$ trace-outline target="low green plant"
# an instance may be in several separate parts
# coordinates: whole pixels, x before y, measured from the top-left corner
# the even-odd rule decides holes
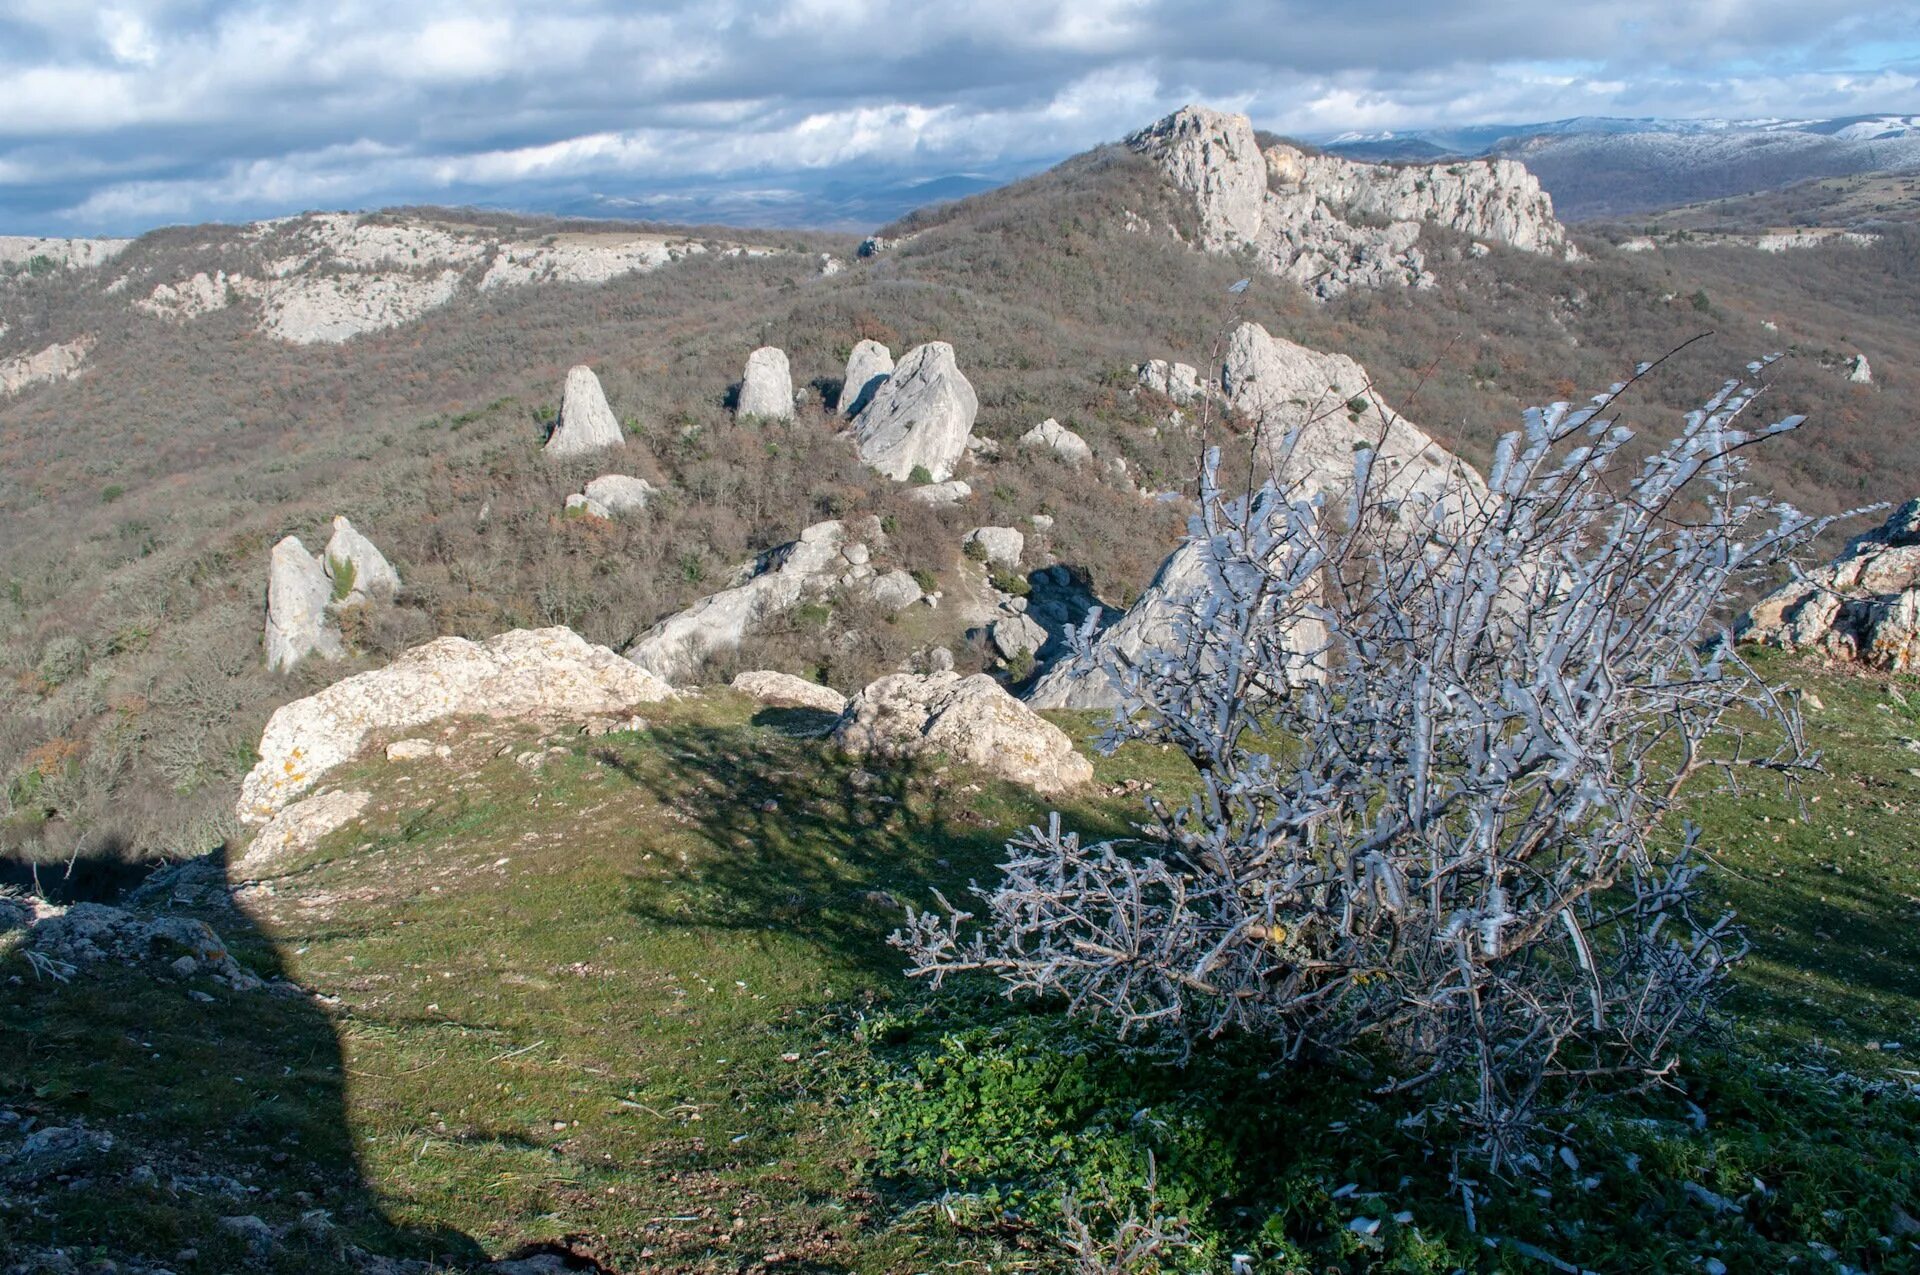
[[[922,486],[933,484],[934,480],[930,471],[923,465],[915,465],[910,471],[909,480],[913,485]]]
[[[350,559],[343,559],[328,555],[328,568],[332,583],[332,600],[337,603],[346,600],[353,592],[357,576],[357,568]]]

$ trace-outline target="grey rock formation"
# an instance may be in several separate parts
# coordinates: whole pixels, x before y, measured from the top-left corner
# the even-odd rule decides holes
[[[1205,393],[1198,370],[1190,365],[1155,358],[1140,365],[1136,370],[1139,386],[1166,396],[1179,404],[1188,404],[1199,400]]]
[[[610,520],[613,514],[605,505],[589,496],[579,493],[573,493],[566,498],[565,507],[566,513],[571,516],[590,517],[602,520]]]
[[[876,576],[867,585],[868,594],[876,604],[889,611],[899,611],[921,600],[924,594],[914,577],[907,571],[896,569]]]
[[[336,516],[333,521],[331,537],[324,552],[323,563],[337,605],[346,605],[378,600],[391,600],[401,587],[401,577],[377,547],[356,529],[345,516]]]
[[[27,940],[29,947],[52,960],[75,968],[106,962],[134,965],[150,963],[170,965],[179,974],[205,973],[220,978],[240,991],[261,988],[262,981],[237,963],[218,934],[203,921],[181,916],[150,917],[130,910],[98,903],[82,902],[63,909],[38,904],[38,918]]]
[[[1281,143],[1260,151],[1249,119],[1191,105],[1127,139],[1134,149],[1153,155],[1170,181],[1193,197],[1200,219],[1200,247],[1211,252],[1235,252],[1250,246],[1264,269],[1298,282],[1323,299],[1353,288],[1393,283],[1429,287],[1433,280],[1416,245],[1422,223],[1428,222],[1532,252],[1571,256],[1572,251],[1547,195],[1521,164],[1506,160],[1396,166],[1359,164],[1329,156],[1313,156]]]
[[[592,369],[584,365],[577,365],[569,370],[566,378],[559,422],[544,446],[544,454],[553,458],[563,458],[587,454],[611,447],[624,445],[624,434]]]
[[[762,670],[741,673],[732,680],[731,688],[763,704],[780,707],[807,708],[839,715],[846,707],[847,697],[830,687],[782,672]]]
[[[1031,657],[1046,645],[1049,635],[1047,629],[1032,616],[1023,612],[998,618],[989,625],[989,639],[993,648],[1003,661],[1013,661],[1022,651]]]
[[[1787,649],[1810,649],[1831,658],[1891,671],[1920,669],[1920,501],[1917,497],[1895,510],[1881,526],[1854,539],[1831,563],[1785,585],[1761,600],[1740,621],[1735,631],[1739,639]]]
[[[346,653],[328,610],[332,597],[332,584],[322,563],[306,550],[299,538],[288,536],[275,545],[271,555],[265,645],[269,670],[287,672],[311,654],[334,661]]]
[[[646,480],[625,475],[608,474],[597,477],[585,485],[584,494],[589,500],[596,502],[612,516],[643,511],[659,490]]]
[[[855,695],[835,730],[834,740],[849,753],[907,757],[938,753],[1046,794],[1069,791],[1092,780],[1092,765],[1075,751],[1071,738],[1005,692],[993,679],[983,674],[964,678],[948,672],[925,675],[905,673],[882,677]]]
[[[1856,354],[1851,361],[1848,379],[1851,383],[1864,384],[1872,383],[1872,373],[1867,359],[1864,354]]]
[[[1386,499],[1435,498],[1454,491],[1483,492],[1481,476],[1380,400],[1365,369],[1347,356],[1317,352],[1270,335],[1256,323],[1242,323],[1231,336],[1222,374],[1223,387],[1233,408],[1254,418],[1264,455],[1280,483],[1319,491],[1351,482],[1357,449],[1371,447],[1379,453],[1373,471],[1374,488]],[[1284,446],[1289,432],[1302,431],[1290,450]]]
[[[876,341],[864,338],[854,346],[849,356],[841,389],[836,404],[836,410],[841,416],[852,417],[862,411],[878,389],[894,371],[894,361],[888,347]]]
[[[846,553],[853,545],[879,541],[878,523],[869,519],[854,528],[836,520],[813,524],[795,541],[768,551],[736,573],[735,583],[656,623],[626,651],[627,658],[665,681],[677,683],[692,677],[708,654],[734,648],[765,620],[791,609],[805,598],[840,583],[855,565]]]
[[[1024,549],[1024,536],[1017,528],[1001,526],[988,526],[971,529],[963,538],[963,548],[977,545],[986,562],[1011,570],[1018,566]]]
[[[939,506],[956,504],[971,498],[972,487],[963,480],[955,479],[912,488],[905,493],[906,498],[917,503]]]
[[[979,405],[973,387],[957,366],[953,347],[945,342],[930,342],[908,352],[853,422],[853,433],[862,461],[896,481],[907,481],[916,468],[924,468],[935,483],[951,479],[954,467],[964,454]]]
[[[258,747],[259,761],[243,782],[236,812],[242,823],[263,824],[311,789],[333,768],[352,758],[371,734],[400,732],[452,716],[567,721],[630,713],[635,705],[667,699],[673,693],[664,683],[603,647],[592,645],[566,628],[509,631],[479,643],[456,637],[440,638],[409,651],[385,668],[355,675],[278,709],[271,717]]]
[[[1091,461],[1093,457],[1092,449],[1081,436],[1052,418],[1048,418],[1032,428],[1018,440],[1020,447],[1048,451],[1064,462],[1077,465]]]
[[[753,350],[747,361],[738,399],[736,413],[742,419],[753,417],[776,420],[792,419],[794,412],[794,392],[787,355],[780,348],[768,346]]]

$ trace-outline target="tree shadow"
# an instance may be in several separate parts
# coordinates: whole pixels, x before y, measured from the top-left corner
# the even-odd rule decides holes
[[[652,766],[614,745],[594,750],[595,757],[625,775],[695,831],[709,850],[682,875],[629,877],[629,910],[655,925],[758,933],[773,927],[806,940],[841,966],[887,983],[900,980],[906,959],[885,940],[904,921],[906,906],[933,907],[937,891],[964,907],[969,881],[993,881],[1010,831],[1045,820],[1054,803],[1025,789],[928,758],[854,757],[820,739],[834,717],[802,709],[764,709],[752,719],[760,732],[690,723],[664,723],[653,729],[654,745],[675,764]],[[1122,836],[1131,831],[1121,819],[1101,818],[1076,804],[1072,822],[1088,836]]]
[[[201,921],[212,927],[241,968],[265,982],[254,988],[227,978],[205,960],[189,973],[177,949],[156,942],[140,961],[103,960],[77,965],[64,981],[27,959],[25,941],[0,956],[0,1263],[61,1270],[55,1250],[79,1251],[143,1269],[156,1263],[181,1275],[249,1270],[364,1271],[391,1257],[389,1272],[471,1268],[487,1260],[478,1243],[454,1230],[410,1228],[391,1217],[360,1165],[347,1113],[349,1074],[328,1005],[284,978],[284,954],[233,899],[224,850],[155,872],[118,901],[138,918]]]

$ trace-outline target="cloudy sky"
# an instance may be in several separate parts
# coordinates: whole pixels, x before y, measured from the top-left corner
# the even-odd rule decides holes
[[[0,233],[121,233],[169,223],[420,202],[764,220],[860,221],[866,195],[937,177],[1007,178],[1127,132],[1192,99],[1248,112],[1260,126],[1300,136],[1465,123],[1526,123],[1583,114],[1746,117],[1920,112],[1920,7],[1911,0],[1402,0],[945,0],[671,0],[626,4],[586,0],[136,0],[95,6],[72,0],[0,0]]]

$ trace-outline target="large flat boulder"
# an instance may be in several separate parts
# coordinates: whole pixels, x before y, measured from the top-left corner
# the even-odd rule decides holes
[[[918,467],[924,469],[935,484],[951,479],[955,465],[966,453],[971,430],[978,413],[978,400],[972,385],[957,367],[953,346],[944,342],[931,342],[907,352],[852,423],[860,458],[870,467],[898,481],[907,481]]]
[[[1066,733],[1031,711],[984,674],[963,677],[953,671],[926,675],[903,673],[880,678],[855,695],[834,731],[834,740],[850,753],[900,757],[941,754],[1048,795],[1081,787],[1093,778],[1092,764],[1077,752]]]
[[[637,704],[656,702],[673,695],[667,684],[604,647],[594,646],[566,628],[509,631],[479,643],[456,637],[441,638],[409,651],[385,668],[355,675],[278,709],[269,721],[258,748],[260,760],[244,780],[236,812],[242,823],[263,824],[313,788],[328,772],[353,757],[372,734],[401,731],[453,716],[566,721],[630,713]]]

